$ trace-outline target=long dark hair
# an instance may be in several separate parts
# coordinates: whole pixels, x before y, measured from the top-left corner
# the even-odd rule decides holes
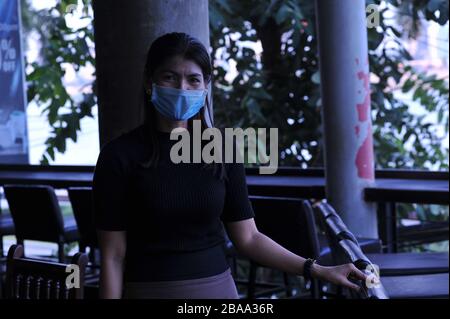
[[[202,43],[197,39],[185,33],[174,32],[166,34],[156,39],[152,44],[148,52],[144,72],[144,81],[149,81],[158,67],[164,63],[167,59],[177,56],[181,56],[196,63],[202,71],[205,84],[210,84],[212,80],[212,66],[210,57],[208,52]],[[157,167],[159,160],[159,142],[156,133],[156,111],[151,101],[151,95],[147,93],[144,85],[144,91],[146,104],[144,113],[145,115],[145,123],[144,138],[150,142],[152,150],[149,159],[141,165],[146,168],[151,167]],[[205,118],[204,105],[197,114],[188,120],[188,129],[192,137],[193,125],[193,120],[201,120],[201,133],[205,129],[209,127]],[[204,163],[202,169],[206,168],[214,170],[214,174],[219,176],[220,179],[226,178],[222,155],[222,163]],[[212,115],[208,111],[209,121],[212,126]],[[206,97],[206,107],[211,110],[209,106],[210,101]]]

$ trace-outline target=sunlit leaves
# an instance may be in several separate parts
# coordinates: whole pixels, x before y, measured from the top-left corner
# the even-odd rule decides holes
[[[281,165],[306,166],[323,166],[320,107],[319,77],[315,33],[314,1],[297,0],[257,0],[247,1],[223,0],[209,2],[211,9],[221,13],[221,24],[227,28],[211,28],[211,42],[214,54],[219,50],[227,53],[219,58],[237,62],[237,76],[231,84],[225,79],[228,70],[217,63],[214,94],[216,123],[227,126],[251,126],[262,125],[279,128]],[[411,113],[409,107],[393,92],[397,86],[428,112],[437,114],[437,121],[448,129],[448,79],[439,79],[423,74],[405,65],[412,58],[400,40],[404,33],[415,36],[416,19],[433,11],[434,16],[427,18],[437,21],[435,10],[445,9],[444,1],[418,0],[412,6],[409,0],[391,0],[392,10],[399,16],[408,16],[414,23],[408,29],[387,25],[382,18],[380,28],[368,29],[369,58],[371,72],[376,81],[371,84],[372,111],[374,131],[374,142],[377,168],[424,168],[437,167],[448,170],[448,150],[442,149],[442,138],[427,121],[426,117]],[[240,34],[253,43],[261,40],[263,51],[260,57],[255,51],[245,55],[240,45],[243,37],[233,39],[232,34]],[[261,91],[272,97],[270,100],[253,92]],[[368,0],[366,4],[381,4],[384,0]],[[304,158],[298,154],[305,150],[312,156]],[[211,26],[215,25],[214,16],[210,16]],[[225,1],[229,10],[223,10]],[[444,19],[448,20],[448,15],[441,14]],[[249,37],[249,30],[255,30]]]
[[[40,50],[38,60],[27,65],[28,102],[35,101],[45,115],[51,128],[50,137],[45,141],[46,149],[41,160],[41,164],[48,164],[55,159],[55,152],[64,153],[66,149],[66,140],[70,139],[76,143],[77,135],[80,130],[80,120],[87,116],[92,117],[92,108],[96,103],[93,87],[94,83],[90,84],[91,88],[87,93],[78,92],[82,100],[76,100],[68,92],[63,80],[66,71],[65,66],[70,65],[76,72],[88,64],[95,65],[95,61],[89,43],[93,43],[93,31],[92,24],[77,29],[73,29],[67,26],[65,18],[82,4],[83,15],[88,19],[93,20],[88,15],[90,1],[84,0],[81,4],[76,0],[61,0],[56,3],[53,8],[42,10],[34,10],[28,1],[22,2],[24,26],[26,35],[34,32],[39,35]]]

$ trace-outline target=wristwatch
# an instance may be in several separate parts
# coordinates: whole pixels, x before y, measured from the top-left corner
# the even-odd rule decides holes
[[[304,275],[305,279],[310,280],[312,279],[311,273],[311,269],[312,265],[317,261],[313,259],[311,259],[310,258],[306,260],[303,267],[303,277]]]

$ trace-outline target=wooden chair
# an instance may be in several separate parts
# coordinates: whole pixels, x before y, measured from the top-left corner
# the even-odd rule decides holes
[[[91,294],[97,296],[98,294],[100,275],[100,262],[96,228],[94,222],[92,187],[69,187],[67,190],[80,237],[79,242],[80,252],[86,252],[86,248],[89,247],[89,262],[86,269],[85,280],[85,292],[86,298],[90,298]]]
[[[318,225],[323,231],[324,229],[325,236],[319,236],[319,240],[321,244],[321,248],[329,246],[330,240],[326,230],[327,226],[324,221],[330,218],[335,219],[338,223],[339,216],[331,205],[324,201],[320,201],[313,204],[313,207],[316,212],[316,216],[318,221]],[[359,244],[361,248],[364,253],[381,253],[382,249],[382,243],[380,239],[376,238],[361,237],[353,235],[343,223],[338,226],[342,227],[340,236],[348,238],[349,236],[353,236],[352,240],[356,240]]]
[[[86,247],[90,247],[90,259],[95,265],[95,251],[98,247],[96,229],[94,223],[94,213],[93,206],[92,187],[68,187],[68,193],[80,237],[79,244],[80,242],[80,251],[85,252]]]
[[[2,295],[3,291],[3,279],[5,270],[6,258],[4,254],[4,246],[3,237],[5,236],[14,235],[15,233],[14,223],[12,218],[10,214],[6,214],[2,211],[0,206],[0,299],[4,296]],[[1,199],[1,192],[0,194],[0,201]]]
[[[14,223],[12,218],[10,214],[6,214],[2,211],[0,206],[0,258],[1,260],[4,256],[4,252],[3,237],[6,236],[13,235],[15,234]],[[0,195],[0,201],[1,199],[1,193]]]
[[[408,298],[448,298],[448,253],[445,259],[427,260],[431,256],[425,253],[423,255],[410,253],[398,254],[365,254],[362,249],[353,233],[349,230],[341,218],[328,203],[323,202],[315,206],[322,211],[318,214],[323,217],[334,258],[335,264],[352,263],[359,269],[367,271],[379,271],[375,274],[380,278],[381,283],[372,287],[368,287],[362,283],[362,293],[356,293],[352,291],[348,291],[345,295],[359,298],[395,299],[399,298],[403,299]],[[372,256],[376,258],[376,262],[367,256]],[[393,269],[388,269],[387,264]],[[407,258],[409,255],[414,257]],[[418,259],[413,262],[414,258]],[[423,257],[421,261],[419,257]]]
[[[421,252],[417,253],[413,252],[401,253],[366,253],[362,248],[357,238],[352,233],[332,207],[327,203],[323,202],[315,207],[321,211],[320,215],[325,217],[326,230],[328,230],[328,236],[331,246],[335,247],[340,240],[349,240],[358,245],[361,250],[370,261],[377,265],[380,269],[381,276],[421,275],[428,274],[449,273],[449,256],[447,252],[437,253],[433,253]],[[328,214],[322,211],[328,211]]]
[[[7,262],[6,285],[6,298],[11,299],[83,299],[84,293],[84,277],[85,269],[88,259],[84,253],[78,253],[73,256],[71,264],[64,264],[23,258],[23,246],[19,245],[12,245],[8,253]],[[76,283],[68,276],[73,276],[78,277],[79,287],[68,287],[67,283]]]
[[[317,259],[319,256],[319,246],[313,212],[308,201],[300,199],[290,198],[255,196],[249,196],[253,208],[255,213],[255,222],[259,230],[282,246],[294,253],[304,257]],[[256,281],[256,272],[257,268],[262,266],[254,262],[250,262],[250,268],[247,298],[253,298],[259,295],[255,293]],[[311,284],[311,296],[318,299],[319,293],[318,282],[314,281]],[[283,273],[285,287],[287,297],[291,297],[288,274]]]
[[[418,299],[443,298],[448,299],[449,295],[449,273],[437,273],[414,275],[407,275],[407,274],[391,276],[383,276],[382,270],[376,274],[380,281],[379,287],[369,287],[362,285],[363,290],[361,294],[363,298],[394,299]],[[343,255],[359,269],[371,271],[376,270],[377,265],[372,262],[361,250],[359,246],[351,240],[347,239],[339,240],[339,247]],[[362,297],[358,293],[349,292],[350,296]]]
[[[43,185],[3,185],[5,195],[14,221],[17,244],[23,245],[24,240],[32,240],[58,243],[58,262],[64,262],[64,244],[80,240],[75,220],[72,218],[63,219],[60,207],[54,190],[51,186]]]

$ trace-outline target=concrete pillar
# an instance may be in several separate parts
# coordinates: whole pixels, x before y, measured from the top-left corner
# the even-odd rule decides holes
[[[366,15],[365,0],[316,0],[316,11],[318,35],[321,79],[321,88],[323,111],[323,122],[325,146],[326,190],[328,199],[342,217],[345,223],[355,235],[371,237],[378,237],[375,205],[365,202],[363,198],[363,189],[374,183],[374,164],[371,121],[370,112],[370,90]]]
[[[96,55],[96,67],[99,113],[100,146],[108,141],[136,127],[142,123],[144,115],[143,110],[144,104],[142,92],[143,70],[148,49],[153,40],[162,35],[169,32],[185,32],[199,39],[209,49],[209,27],[208,0],[142,0],[136,1],[114,0],[93,0]]]

